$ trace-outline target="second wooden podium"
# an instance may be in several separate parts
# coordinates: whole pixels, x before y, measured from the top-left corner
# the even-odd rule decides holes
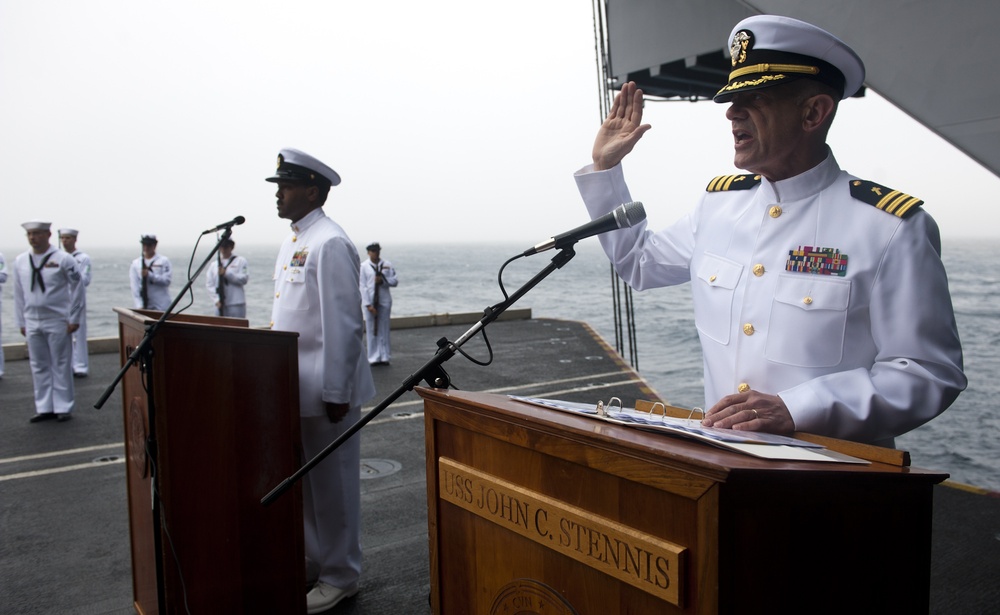
[[[425,401],[428,506],[432,610],[438,615],[563,615],[765,613],[927,613],[929,601],[932,486],[947,477],[941,473],[891,465],[768,461],[685,440],[514,401],[500,395],[420,389]]]
[[[142,374],[139,364],[129,368],[122,380],[134,605],[140,615],[163,613],[301,614],[305,612],[305,573],[300,489],[296,486],[267,508],[260,503],[261,498],[299,467],[301,446],[299,436],[297,334],[247,328],[246,320],[178,315],[164,322],[152,339],[152,369]],[[119,335],[123,365],[161,313],[119,309]]]

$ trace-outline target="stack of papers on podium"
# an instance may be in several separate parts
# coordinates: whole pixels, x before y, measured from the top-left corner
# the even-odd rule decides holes
[[[866,460],[846,455],[827,449],[821,445],[790,437],[760,432],[739,431],[702,426],[699,419],[683,419],[626,408],[605,407],[599,410],[597,405],[557,400],[509,395],[510,399],[521,402],[588,416],[600,420],[695,440],[715,446],[766,459],[793,461],[833,462],[867,464]]]

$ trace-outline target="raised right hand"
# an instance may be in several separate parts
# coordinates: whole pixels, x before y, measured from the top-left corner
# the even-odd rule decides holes
[[[641,124],[643,111],[643,92],[631,81],[622,86],[621,91],[616,95],[611,109],[597,134],[592,153],[595,170],[605,170],[616,166],[632,149],[645,132],[651,128],[651,124]]]

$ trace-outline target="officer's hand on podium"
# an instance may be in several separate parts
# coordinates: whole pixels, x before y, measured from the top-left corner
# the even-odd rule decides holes
[[[795,425],[789,411],[780,397],[751,390],[746,392],[730,395],[723,398],[707,412],[702,422],[703,426],[748,431],[761,431],[776,434],[789,434],[795,431]]]

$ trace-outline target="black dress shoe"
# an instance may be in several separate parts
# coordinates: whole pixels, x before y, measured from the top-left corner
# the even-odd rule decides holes
[[[69,413],[63,413],[57,415],[57,422],[64,422],[68,421],[72,419],[72,415]]]
[[[48,412],[50,413],[39,413],[32,417],[28,422],[35,423],[48,420],[56,418],[54,413]]]

